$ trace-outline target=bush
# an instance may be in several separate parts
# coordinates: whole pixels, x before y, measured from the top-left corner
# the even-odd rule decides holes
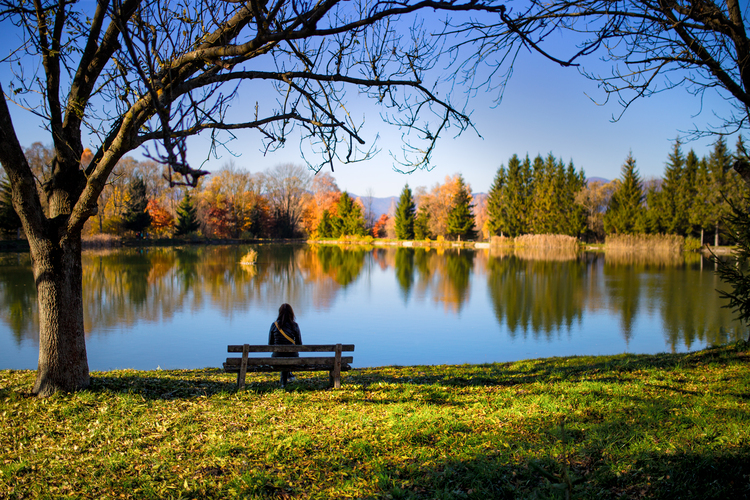
[[[683,247],[683,251],[688,252],[695,252],[701,250],[701,244],[699,239],[692,237],[687,237],[684,242]]]

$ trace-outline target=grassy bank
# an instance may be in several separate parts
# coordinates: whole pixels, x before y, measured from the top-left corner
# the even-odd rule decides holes
[[[96,498],[480,498],[645,498],[748,498],[750,494],[750,349],[745,343],[688,354],[636,355],[542,359],[505,364],[466,366],[394,367],[357,370],[345,375],[343,391],[327,391],[323,374],[300,374],[300,380],[281,391],[273,374],[251,375],[248,391],[234,392],[234,377],[215,370],[93,373],[92,390],[40,400],[29,395],[33,372],[0,370],[0,498],[69,497]]]

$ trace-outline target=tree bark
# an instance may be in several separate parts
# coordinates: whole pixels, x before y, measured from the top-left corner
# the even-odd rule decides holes
[[[37,375],[33,390],[38,396],[48,396],[58,391],[74,391],[89,387],[90,380],[85,343],[82,298],[81,237],[69,236],[62,240],[61,244],[56,245],[47,240],[30,241],[32,264],[37,291],[40,329],[40,345]]]
[[[715,225],[715,241],[714,246],[717,247],[719,246],[719,222],[717,221]]]

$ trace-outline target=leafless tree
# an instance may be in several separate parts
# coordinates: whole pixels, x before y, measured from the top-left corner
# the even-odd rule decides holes
[[[11,82],[3,84],[0,105],[0,160],[12,184],[13,204],[22,221],[30,245],[40,313],[40,357],[34,393],[44,396],[59,390],[75,390],[89,385],[81,289],[81,227],[97,209],[97,200],[118,161],[129,152],[144,145],[151,159],[168,167],[168,183],[195,185],[206,172],[187,163],[187,137],[202,133],[210,135],[214,149],[222,147],[241,130],[251,129],[259,133],[267,152],[283,146],[292,132],[298,130],[308,148],[308,161],[318,169],[337,160],[356,161],[368,157],[374,150],[366,145],[361,122],[354,120],[347,107],[346,90],[354,91],[381,104],[386,121],[418,132],[409,136],[422,141],[406,146],[405,170],[427,164],[435,141],[451,124],[462,130],[470,125],[466,114],[454,107],[446,96],[425,83],[427,73],[437,62],[441,48],[412,13],[441,11],[477,11],[480,2],[469,1],[293,0],[102,0],[92,3],[46,0],[27,2],[0,0],[0,23],[20,39],[0,60]],[[49,133],[54,155],[40,195],[27,157],[18,139],[8,106],[14,104],[39,119]],[[94,154],[82,162],[85,139]],[[231,112],[240,95],[245,110]],[[275,90],[278,100],[268,99],[265,86]]]
[[[587,77],[599,83],[606,99],[615,98],[621,104],[623,113],[637,99],[681,87],[701,100],[709,92],[717,91],[729,104],[729,113],[721,114],[712,109],[718,121],[712,128],[692,131],[696,134],[729,133],[747,128],[750,102],[750,41],[745,20],[749,7],[738,0],[510,0],[500,7],[488,7],[492,14],[467,22],[449,23],[445,34],[461,35],[461,41],[454,46],[454,51],[466,57],[455,57],[463,69],[463,82],[470,89],[489,88],[501,91],[512,72],[514,60],[525,50],[534,51],[563,66],[575,66]],[[586,70],[586,63],[597,58],[610,63],[608,74]],[[560,33],[566,36],[562,44]]]

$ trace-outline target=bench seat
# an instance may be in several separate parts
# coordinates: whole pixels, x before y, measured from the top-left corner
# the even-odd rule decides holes
[[[340,389],[340,372],[350,370],[353,356],[342,356],[341,353],[354,351],[354,344],[304,345],[245,345],[229,345],[227,351],[231,353],[242,353],[242,357],[229,357],[223,365],[224,371],[238,374],[237,384],[239,390],[245,386],[245,376],[247,372],[274,372],[286,370],[293,371],[329,371],[330,383],[336,389]],[[248,353],[292,353],[309,352],[316,353],[333,352],[332,356],[288,357],[249,357]]]

